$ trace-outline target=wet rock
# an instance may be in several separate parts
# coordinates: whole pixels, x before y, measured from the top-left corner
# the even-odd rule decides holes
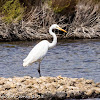
[[[58,92],[54,94],[48,93],[47,93],[42,96],[48,100],[62,100],[66,99],[67,95],[65,92]]]
[[[55,95],[55,97],[59,98],[57,99],[62,99],[62,100],[66,99],[67,95],[65,92],[57,92]]]

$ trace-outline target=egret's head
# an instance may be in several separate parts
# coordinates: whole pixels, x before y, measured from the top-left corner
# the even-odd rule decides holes
[[[58,26],[57,24],[53,24],[51,27],[53,28],[51,29],[57,29],[67,33],[68,32]]]

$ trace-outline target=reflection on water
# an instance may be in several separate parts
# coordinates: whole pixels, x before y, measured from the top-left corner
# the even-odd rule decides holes
[[[75,77],[79,78],[84,77],[82,78],[92,79],[96,81],[96,82],[100,82],[100,40],[64,40],[62,41],[60,40],[57,45],[57,46],[52,49],[50,49],[41,64],[41,72],[42,76],[56,76],[61,75],[65,77]],[[31,42],[0,42],[0,77],[7,77],[20,76],[24,76],[29,75],[34,77],[38,77],[38,71],[37,73],[38,63],[34,64],[31,66],[24,68],[22,65],[23,61],[22,61],[27,55],[34,45],[38,43],[40,41],[33,41]]]

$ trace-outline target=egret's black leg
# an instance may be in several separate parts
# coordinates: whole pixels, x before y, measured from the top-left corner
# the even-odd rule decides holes
[[[40,63],[42,62],[39,62],[38,73],[39,73],[39,77],[41,77],[40,68]]]

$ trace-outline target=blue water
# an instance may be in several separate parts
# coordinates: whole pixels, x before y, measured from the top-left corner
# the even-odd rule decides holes
[[[54,48],[49,50],[46,56],[43,60],[41,64],[41,72],[42,76],[56,76],[60,75],[64,77],[81,78],[91,79],[95,81],[96,82],[100,82],[100,40],[59,40],[57,44]],[[39,41],[32,41],[30,42],[26,41],[23,41],[19,42],[0,42],[0,77],[7,77],[20,76],[25,76],[29,75],[33,77],[39,77],[37,70],[38,66],[38,63],[36,63],[28,67],[25,67],[25,68],[22,66],[23,60],[28,54],[29,52]]]

